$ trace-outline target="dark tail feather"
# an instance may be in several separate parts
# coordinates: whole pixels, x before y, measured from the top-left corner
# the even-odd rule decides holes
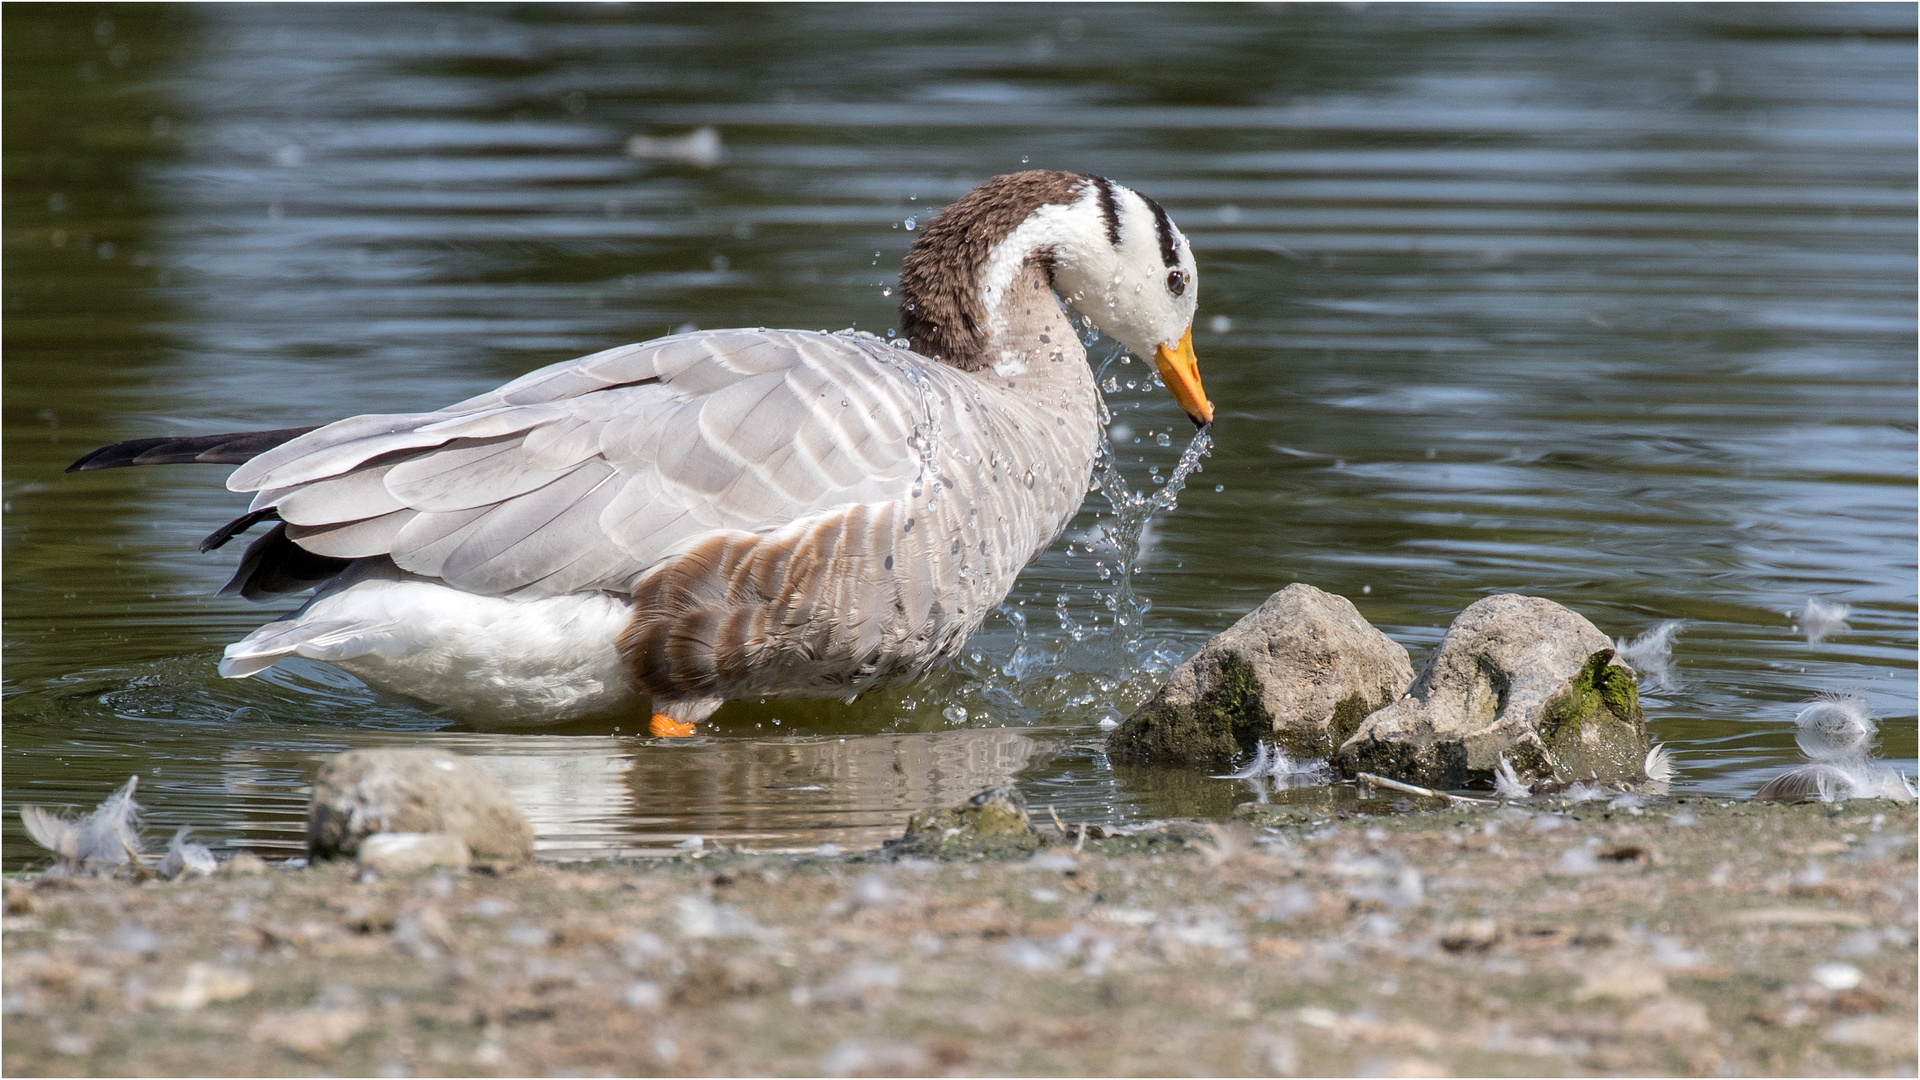
[[[202,554],[210,552],[223,546],[235,536],[245,532],[257,523],[267,520],[279,520],[277,507],[267,507],[241,516],[229,522],[202,540],[199,549]]]
[[[352,561],[313,554],[286,537],[286,525],[280,524],[254,541],[247,550],[233,576],[217,595],[226,596],[237,594],[249,600],[264,600],[276,595],[299,592],[328,580],[348,567]]]
[[[125,441],[93,451],[68,467],[67,472],[97,470],[129,466],[184,463],[241,464],[260,454],[316,429],[316,426],[181,438],[150,438]]]

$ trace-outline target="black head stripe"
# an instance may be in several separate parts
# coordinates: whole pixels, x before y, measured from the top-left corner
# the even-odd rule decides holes
[[[1179,254],[1173,235],[1173,228],[1169,217],[1162,207],[1153,199],[1143,194],[1141,196],[1154,215],[1156,231],[1165,266],[1170,269],[1179,268]]]
[[[1113,182],[1104,177],[1092,176],[1098,200],[1099,209],[1110,245],[1117,248],[1120,243],[1120,226]]]

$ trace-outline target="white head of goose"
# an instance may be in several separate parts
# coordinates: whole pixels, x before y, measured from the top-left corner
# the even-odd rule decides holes
[[[1157,367],[1179,405],[1200,426],[1212,421],[1190,344],[1198,286],[1190,246],[1157,203],[1103,178],[1037,170],[990,179],[936,217],[917,238],[902,267],[902,341],[849,331],[719,330],[674,335],[549,366],[433,413],[357,416],[318,427],[120,443],[85,456],[71,470],[192,461],[237,465],[226,486],[255,494],[251,510],[206,538],[204,552],[265,521],[273,526],[250,545],[224,592],[259,600],[318,587],[306,605],[226,648],[221,674],[244,679],[291,655],[330,662],[378,688],[423,700],[485,726],[534,726],[653,701],[655,735],[685,735],[729,698],[756,696],[849,697],[875,684],[914,678],[958,651],[1027,565],[1056,540],[1083,501],[1099,439],[1097,388],[1064,302]]]

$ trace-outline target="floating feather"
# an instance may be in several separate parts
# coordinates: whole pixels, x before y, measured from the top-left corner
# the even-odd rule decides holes
[[[1866,700],[1856,695],[1826,696],[1806,706],[1796,717],[1796,744],[1809,761],[1864,761],[1870,753],[1877,730],[1877,723]]]
[[[1824,697],[1805,706],[1796,718],[1796,745],[1809,760],[1772,778],[1754,796],[1762,800],[1795,801],[1812,797],[1824,802],[1837,802],[1860,798],[1877,798],[1905,802],[1913,801],[1917,793],[1905,776],[1891,766],[1870,757],[1878,725],[1865,699],[1852,695]]]
[[[57,855],[63,863],[75,868],[110,871],[126,864],[142,852],[143,845],[139,830],[142,811],[134,796],[139,777],[134,776],[88,814],[72,819],[36,805],[22,805],[20,812],[23,825],[36,843]]]
[[[1798,616],[1798,626],[1806,636],[1809,645],[1819,645],[1827,636],[1852,630],[1846,621],[1851,612],[1850,607],[1844,604],[1824,602],[1817,598],[1809,598],[1804,609]]]
[[[1643,685],[1650,685],[1662,690],[1672,690],[1677,686],[1671,670],[1671,653],[1674,640],[1683,626],[1682,621],[1670,620],[1661,623],[1629,641],[1624,638],[1615,641],[1617,655],[1642,676]]]
[[[1296,763],[1284,750],[1261,740],[1257,745],[1254,757],[1241,769],[1215,778],[1268,782],[1280,789],[1324,785],[1332,780],[1332,772],[1323,759],[1305,759]]]
[[[1879,798],[1902,802],[1914,801],[1916,790],[1904,775],[1884,763],[1860,761],[1850,763],[1810,762],[1792,768],[1770,779],[1755,795],[1755,799],[1792,802],[1812,797],[1824,802],[1838,802],[1859,798]]]

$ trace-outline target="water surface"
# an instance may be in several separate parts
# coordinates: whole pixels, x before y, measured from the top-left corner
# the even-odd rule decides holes
[[[304,780],[320,756],[348,746],[429,742],[484,756],[528,807],[549,852],[658,849],[693,833],[766,848],[872,845],[914,810],[1012,775],[1073,820],[1221,813],[1249,795],[1239,784],[1116,772],[1098,755],[1099,720],[1124,715],[1204,640],[1293,580],[1345,595],[1421,661],[1459,609],[1493,591],[1548,595],[1623,637],[1678,618],[1673,685],[1645,695],[1652,731],[1675,747],[1689,787],[1743,795],[1794,758],[1790,721],[1813,694],[1860,693],[1883,719],[1885,752],[1911,769],[1915,750],[1915,14],[1911,6],[435,7],[9,5],[5,10],[5,855],[9,867],[31,857],[12,812],[21,801],[88,805],[137,772],[158,822],[265,849],[297,847]],[[691,326],[889,327],[895,271],[916,223],[987,176],[1028,166],[1105,173],[1161,200],[1194,242],[1202,273],[1197,349],[1220,419],[1205,470],[1149,529],[1134,593],[1151,608],[1122,628],[1100,494],[956,663],[929,683],[843,703],[735,703],[707,738],[667,746],[609,722],[535,736],[480,733],[305,661],[246,682],[216,677],[219,649],[290,605],[214,599],[234,556],[195,554],[197,539],[242,507],[213,467],[61,474],[82,451],[120,438],[307,424],[361,412],[436,408],[553,361]],[[1119,463],[1137,492],[1165,478],[1191,430],[1141,364],[1107,366]],[[628,154],[630,137],[670,138],[713,125],[725,154],[712,164]],[[1809,596],[1851,606],[1849,629],[1815,646],[1792,623]]]

